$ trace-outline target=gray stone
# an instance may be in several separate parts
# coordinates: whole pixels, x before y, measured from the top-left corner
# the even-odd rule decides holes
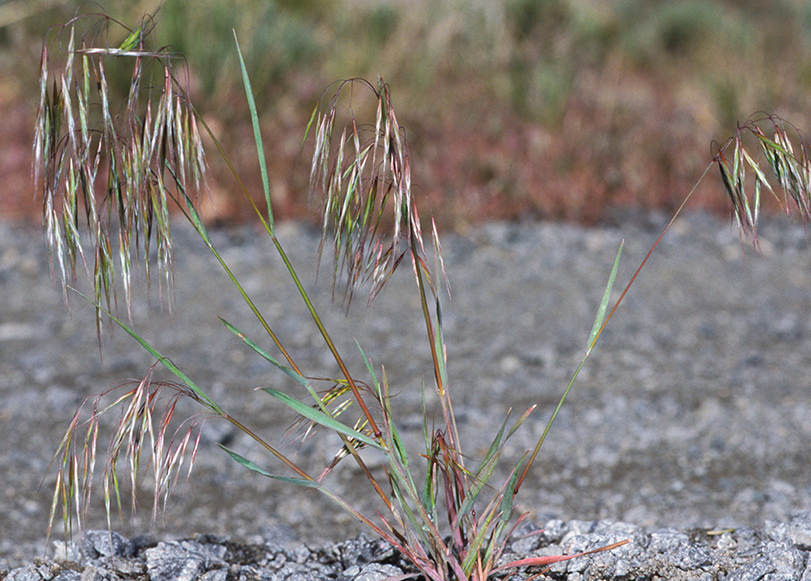
[[[79,575],[79,581],[109,581],[114,579],[113,574],[109,570],[102,568],[98,568],[91,564],[88,564],[81,573],[73,571],[75,573]]]
[[[115,556],[126,557],[131,557],[134,553],[133,543],[127,538],[116,532],[95,530],[91,531],[86,531],[82,536],[80,547],[81,554],[89,559],[97,559],[103,557],[111,557]]]
[[[42,581],[43,577],[35,565],[26,565],[26,566],[14,569],[10,572],[5,581]]]
[[[395,577],[403,574],[403,571],[397,567],[392,565],[372,563],[363,567],[360,571],[358,575],[353,578],[354,581],[380,581],[391,577]]]
[[[674,529],[660,529],[650,532],[633,524],[610,521],[550,521],[545,528],[548,538],[541,534],[537,547],[530,552],[516,551],[527,540],[523,533],[536,527],[528,525],[518,530],[499,564],[524,558],[566,555],[587,551],[595,552],[551,565],[549,575],[567,581],[655,581],[661,579],[672,581],[774,581],[792,580],[811,581],[811,573],[806,566],[810,552],[804,537],[809,515],[802,513],[784,523],[769,523],[762,528],[687,533]],[[323,579],[342,581],[375,581],[413,572],[413,568],[382,541],[364,535],[315,550],[303,545],[282,552],[263,543],[245,545],[212,535],[202,535],[193,540],[163,542],[129,557],[120,556],[106,557],[101,561],[84,551],[80,563],[43,560],[12,571],[6,579],[10,581],[134,581],[148,575],[150,581],[315,581]],[[534,566],[512,571],[519,578],[540,573],[547,566]],[[610,550],[598,550],[626,539],[626,544]],[[126,538],[114,546],[127,546]]]
[[[221,568],[208,571],[204,573],[199,577],[200,581],[226,581],[229,572],[226,568]]]
[[[5,581],[79,581],[82,577],[82,573],[76,568],[74,563],[68,562],[64,565],[50,561],[38,561],[20,568],[12,570],[5,579]]]
[[[791,538],[793,544],[799,548],[806,551],[811,550],[811,512],[806,511],[794,516],[788,524],[788,533]]]
[[[261,536],[269,548],[274,549],[291,549],[299,544],[298,539],[295,533],[289,526],[281,524],[264,525],[261,529]]]
[[[362,565],[378,561],[389,558],[393,555],[393,548],[387,543],[379,539],[371,540],[366,534],[361,534],[358,538],[338,544],[339,563],[345,568],[355,565]]]
[[[152,581],[194,581],[202,574],[210,569],[217,567],[226,567],[226,563],[222,559],[226,549],[222,546],[203,545],[197,541],[174,541],[159,543],[157,547],[146,550],[145,553],[148,573]]]
[[[799,579],[805,570],[805,562],[808,555],[804,556],[797,548],[789,543],[770,541],[760,548],[757,555],[753,555],[752,560],[729,574],[726,581],[786,581]]]
[[[658,554],[678,568],[685,570],[697,569],[710,563],[710,554],[708,549],[691,543],[686,534],[673,530],[661,530],[652,534],[648,550],[654,554]]]

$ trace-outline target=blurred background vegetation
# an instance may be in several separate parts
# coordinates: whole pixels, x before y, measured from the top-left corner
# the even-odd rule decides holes
[[[186,55],[192,99],[219,136],[246,182],[261,192],[247,110],[241,88],[231,30],[236,30],[245,53],[261,113],[277,211],[281,216],[307,216],[307,154],[301,155],[301,141],[308,117],[321,93],[334,81],[350,77],[383,78],[391,84],[400,122],[407,128],[414,158],[414,181],[427,198],[435,215],[446,225],[462,230],[481,218],[562,219],[590,223],[610,221],[630,211],[669,210],[679,204],[712,159],[711,140],[724,141],[748,115],[760,111],[780,114],[802,129],[811,127],[808,93],[811,82],[811,3],[799,0],[297,0],[164,0],[158,14],[157,43],[174,47]],[[158,0],[101,0],[98,4],[61,0],[0,0],[0,210],[7,216],[39,217],[30,179],[30,149],[38,90],[37,81],[41,44],[49,26],[65,23],[76,11],[103,12],[132,28],[162,3]],[[212,220],[229,221],[245,217],[234,184],[210,151],[213,173],[208,214]],[[699,204],[726,214],[729,206],[717,179],[711,179],[699,194]]]

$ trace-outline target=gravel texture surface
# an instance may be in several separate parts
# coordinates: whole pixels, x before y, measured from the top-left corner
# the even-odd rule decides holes
[[[522,581],[541,572],[543,579],[565,579],[569,581],[649,580],[690,581],[765,581],[806,580],[811,574],[808,559],[811,548],[811,513],[800,514],[787,523],[768,523],[762,528],[683,532],[671,528],[649,532],[635,525],[610,521],[548,521],[539,534],[537,524],[524,522],[498,564],[506,564],[524,558],[543,558],[599,550],[594,553],[547,565],[508,571],[510,581]],[[155,537],[144,535],[130,539],[107,531],[90,531],[54,559],[40,559],[10,571],[5,581],[122,581],[127,580],[172,581],[319,581],[380,581],[414,577],[416,570],[385,542],[362,534],[353,539],[319,546],[298,543],[287,527],[267,526],[249,542],[237,542],[212,535],[198,535],[194,538],[159,542]],[[623,545],[606,552],[598,549],[624,541]]]
[[[761,232],[763,256],[743,248],[726,222],[695,214],[680,221],[666,237],[618,311],[570,395],[518,500],[535,522],[612,519],[645,534],[666,527],[685,535],[692,530],[760,529],[766,521],[789,524],[793,516],[811,507],[811,254],[803,227],[781,220],[764,224]],[[468,234],[444,236],[443,248],[453,293],[445,318],[451,385],[468,455],[482,454],[508,409],[539,405],[532,418],[514,438],[504,460],[505,469],[535,442],[581,356],[619,241],[627,239],[617,285],[623,287],[664,225],[650,217],[594,230],[559,224],[488,224]],[[60,294],[49,281],[47,253],[40,232],[0,223],[0,426],[4,450],[0,457],[0,570],[23,566],[44,551],[53,474],[46,469],[78,404],[88,395],[144,375],[153,361],[122,332],[108,332],[100,359],[90,307],[73,297],[69,315]],[[209,254],[183,225],[178,223],[173,314],[161,309],[156,284],[149,304],[142,292],[133,306],[135,327],[230,411],[273,441],[281,440],[292,419],[256,386],[294,387],[223,328],[214,315],[219,314],[259,340],[261,332]],[[210,421],[189,483],[181,482],[154,533],[157,539],[190,538],[197,533],[255,540],[267,530],[285,526],[298,538],[312,544],[351,538],[363,529],[316,494],[294,490],[247,473],[217,449],[218,441],[261,463],[272,465],[248,439]],[[346,318],[340,309],[330,310],[329,266],[316,283],[313,273],[317,235],[305,226],[284,223],[280,236],[348,359],[362,372],[354,344],[356,337],[377,367],[384,363],[406,437],[417,443],[422,434],[419,386],[430,365],[409,272],[404,268],[369,313],[360,300]],[[216,244],[304,369],[317,376],[336,374],[268,243],[260,233],[248,227],[215,233]],[[349,464],[334,478],[334,489],[362,507],[369,507],[369,494]],[[114,522],[114,529],[129,537],[149,531],[149,482],[144,483],[138,517]],[[312,467],[325,460],[333,440],[325,434],[300,446],[297,459]],[[99,493],[86,521],[88,529],[105,528],[103,497]],[[791,541],[803,562],[809,547]]]

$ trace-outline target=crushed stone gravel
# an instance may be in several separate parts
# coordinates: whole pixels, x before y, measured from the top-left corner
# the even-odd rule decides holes
[[[612,520],[647,531],[760,530],[766,522],[787,523],[811,506],[811,254],[805,229],[784,219],[768,219],[761,228],[761,255],[743,247],[727,223],[701,213],[680,218],[652,257],[607,328],[563,408],[518,501],[536,523]],[[451,387],[468,455],[485,451],[509,407],[519,413],[531,405],[539,406],[505,452],[503,472],[535,443],[582,354],[618,245],[626,239],[615,299],[664,226],[660,217],[649,216],[594,229],[556,223],[488,224],[442,238],[452,296],[444,313]],[[0,457],[0,571],[27,566],[47,550],[45,540],[54,474],[47,466],[75,410],[85,397],[126,381],[142,379],[153,361],[119,330],[106,329],[102,358],[97,344],[92,309],[72,296],[69,311],[51,279],[41,232],[0,221],[0,428],[4,452]],[[137,330],[211,393],[216,401],[273,441],[281,441],[293,418],[255,387],[295,388],[222,327],[218,314],[260,341],[262,332],[205,249],[184,224],[176,224],[175,291],[153,285],[150,298],[136,293],[132,316]],[[249,439],[215,422],[206,423],[192,478],[180,481],[165,514],[161,512],[152,534],[163,543],[200,534],[248,540],[276,527],[287,527],[308,544],[354,538],[363,528],[320,498],[246,473],[217,449],[219,442],[256,461],[269,462]],[[409,270],[402,269],[368,312],[361,298],[346,317],[340,307],[332,310],[329,264],[314,278],[318,234],[304,224],[280,224],[281,239],[350,364],[363,371],[355,337],[378,369],[383,363],[399,409],[403,436],[416,446],[422,436],[420,385],[431,370]],[[302,366],[315,376],[336,374],[267,239],[250,226],[214,231],[214,242]],[[150,483],[145,481],[139,514],[114,521],[114,528],[129,539],[150,530]],[[335,475],[334,490],[362,508],[373,508],[356,472],[348,466]],[[327,461],[334,442],[326,433],[299,446],[296,459],[312,467]],[[87,530],[107,528],[100,489],[84,522]]]

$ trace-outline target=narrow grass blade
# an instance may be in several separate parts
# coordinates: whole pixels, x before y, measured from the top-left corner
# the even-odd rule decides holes
[[[423,433],[425,449],[425,457],[428,462],[426,469],[425,476],[421,498],[421,503],[432,518],[432,522],[437,522],[437,495],[434,478],[437,463],[436,454],[433,453],[431,439],[428,427],[428,420],[429,416],[427,412],[425,393],[426,391],[425,382],[423,378],[421,389],[421,398],[423,425]]]
[[[271,474],[252,462],[221,444],[218,444],[231,458],[244,467],[263,476],[280,481],[310,488],[321,488],[321,484],[314,480],[308,480],[300,478],[289,477]]]
[[[228,330],[238,337],[247,345],[262,357],[280,370],[307,388],[309,385],[309,381],[294,370],[282,364],[263,349],[246,336],[237,328],[222,318],[218,317]]]
[[[617,253],[602,300],[600,304],[596,318],[587,345],[586,355],[590,355],[602,329],[606,311],[612,289],[619,264],[622,251],[624,244],[623,240]]]
[[[509,416],[508,415],[493,441],[480,467],[475,476],[474,482],[471,487],[467,492],[464,502],[459,509],[458,514],[458,520],[463,519],[472,508],[479,494],[486,484],[495,469],[503,444],[502,438]]]
[[[436,361],[438,366],[438,374],[440,386],[448,386],[447,362],[446,359],[447,358],[443,327],[443,316],[439,291],[439,288],[436,292],[436,304],[435,311],[436,315],[435,338],[435,349],[439,356]]]
[[[368,359],[358,343],[358,347],[366,363],[367,368],[372,376],[376,390],[378,394],[380,403],[384,413],[385,425],[393,454],[393,459],[400,463],[403,467],[406,474],[411,478],[410,462],[407,453],[405,445],[400,436],[394,420],[394,415],[391,408],[391,399],[387,377],[385,371],[385,367],[383,370],[383,391],[381,388]],[[411,485],[413,489],[413,481]]]
[[[379,450],[384,450],[383,446],[375,440],[358,431],[353,429],[318,410],[301,402],[285,393],[273,388],[263,388],[261,389],[273,397],[281,401],[300,415],[311,421],[364,443]]]
[[[620,246],[600,305],[585,353],[569,382],[561,397],[532,453],[526,466],[514,489],[514,493],[517,492],[533,463],[570,390],[589,356],[601,333],[608,321],[627,291],[650,254],[645,259],[642,263],[613,308],[606,320],[605,313],[616,274],[624,242]]]
[[[410,489],[403,491],[403,485],[408,486],[400,476],[396,467],[390,473],[390,481],[392,493],[397,502],[397,505],[404,514],[411,526],[411,533],[419,537],[420,541],[427,546],[431,546],[429,532],[423,525],[422,520],[422,515],[425,511],[418,511],[420,516],[419,520],[409,501],[413,496],[413,491]],[[393,512],[393,515],[398,521],[404,529],[403,520],[398,514]],[[406,535],[409,532],[406,528]],[[389,528],[394,528],[389,525]]]
[[[471,540],[468,553],[462,564],[463,569],[468,576],[472,572],[473,566],[479,557],[481,549],[488,536],[490,540],[485,550],[484,561],[489,562],[500,541],[502,533],[512,517],[514,496],[514,489],[518,474],[526,458],[526,452],[513,469],[509,478],[498,493],[493,502],[499,501],[497,510],[489,507],[484,513],[483,521],[479,525],[478,533],[475,538]],[[491,524],[495,517],[499,517],[495,524]]]
[[[509,413],[493,441],[478,470],[474,476],[474,483],[468,491],[464,502],[459,510],[458,517],[460,521],[473,509],[476,500],[492,475],[497,463],[504,445],[528,417],[536,406],[532,406],[517,419],[504,438],[502,438],[509,417]],[[512,499],[514,492],[510,487],[509,495],[503,494],[502,500],[509,500],[508,515],[512,508]],[[516,478],[517,466],[511,478],[510,485],[512,487]],[[518,466],[523,465],[523,457]],[[504,504],[501,509],[505,509]]]
[[[272,236],[275,229],[274,224],[270,193],[268,173],[261,132],[257,110],[248,73],[235,31],[234,31],[234,36],[240,64],[244,88],[250,111],[256,145],[258,160],[259,163],[268,215],[268,223]]]
[[[514,434],[526,420],[529,416],[535,409],[538,404],[534,404],[523,413],[515,422],[505,438],[505,442],[514,435]]]
[[[362,348],[360,344],[356,338],[355,342],[358,349],[363,359],[368,372],[372,378],[373,384],[375,388],[375,392],[380,400],[383,398],[383,395],[380,388],[380,384],[374,371],[374,368]]]
[[[501,515],[501,524],[503,528],[508,522],[512,512],[515,493],[515,484],[520,470],[526,458],[526,454],[524,454],[513,470],[505,490],[502,496],[500,509]]]
[[[171,360],[164,356],[153,347],[130,327],[125,324],[102,306],[99,302],[94,301],[77,290],[72,289],[77,295],[83,298],[96,307],[97,310],[103,313],[121,328],[136,340],[143,348],[157,359],[162,365],[176,376],[186,385],[199,397],[201,402],[214,413],[220,416],[226,416],[225,412],[199,387],[175,365]]]
[[[317,118],[320,110],[320,104],[316,104],[312,112],[305,129],[304,136],[302,140],[302,148],[303,148],[309,135],[310,131],[312,128],[313,124]]]
[[[391,419],[392,412],[387,403],[387,408],[386,413],[389,417],[388,421],[393,454],[395,458],[404,468],[409,477],[411,476],[410,464],[405,445],[400,436],[396,426]]]

